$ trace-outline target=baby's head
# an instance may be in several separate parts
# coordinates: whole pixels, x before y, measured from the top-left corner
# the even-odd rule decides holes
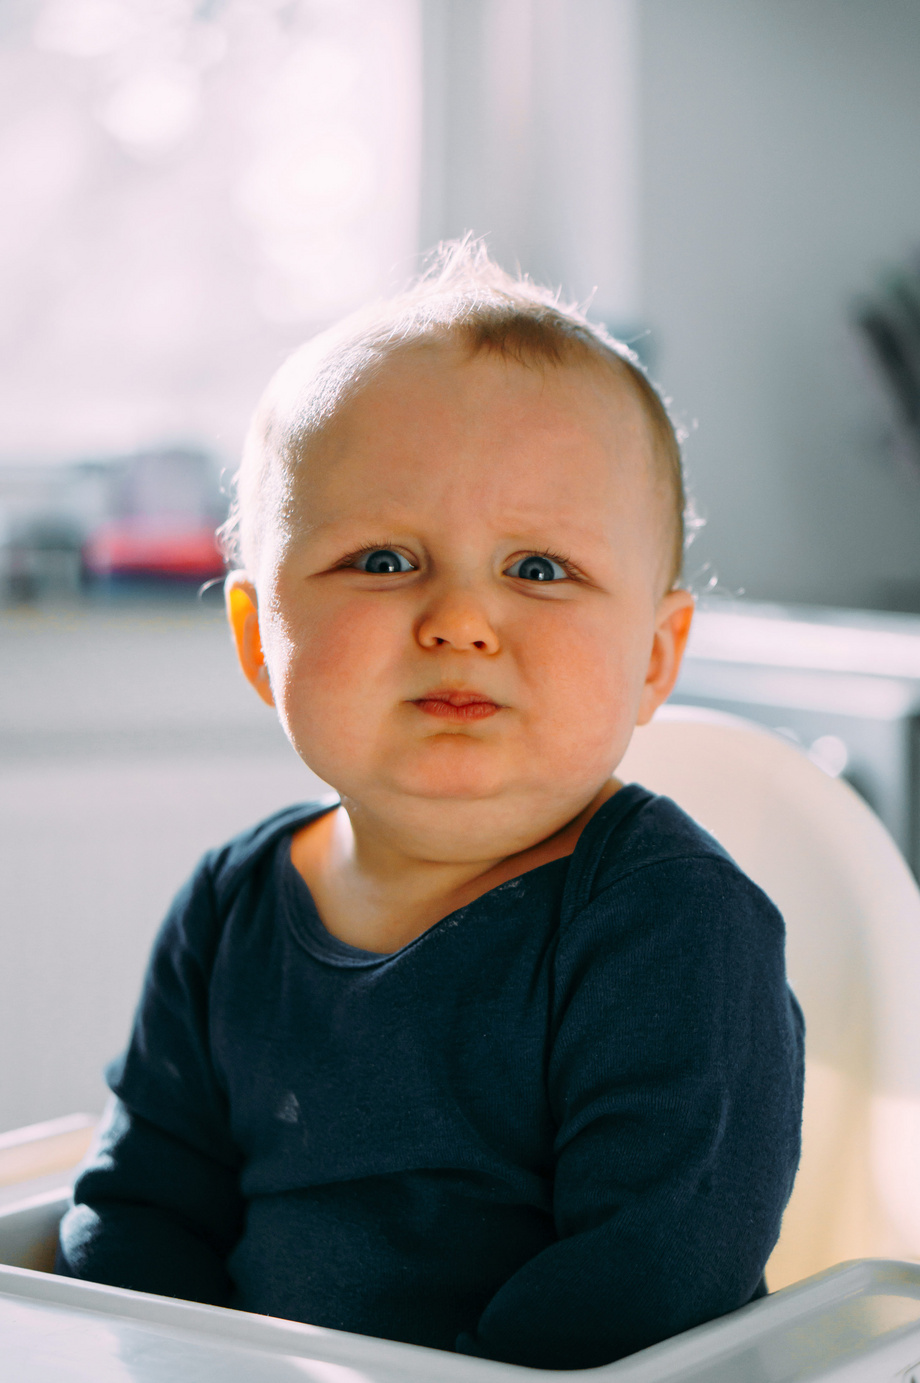
[[[285,729],[305,763],[340,792],[347,806],[438,859],[497,841],[509,855],[558,829],[591,802],[618,764],[636,724],[648,719],[673,686],[692,613],[692,598],[677,587],[683,550],[684,497],[678,444],[666,410],[632,355],[548,293],[498,270],[478,246],[452,246],[412,291],[340,325],[292,355],[268,387],[249,430],[228,537],[239,569],[228,578],[229,610],[243,669],[264,699],[276,705]]]

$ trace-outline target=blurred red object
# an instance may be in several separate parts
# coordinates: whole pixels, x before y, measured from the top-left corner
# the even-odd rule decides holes
[[[204,523],[181,524],[157,517],[139,515],[127,517],[101,525],[83,547],[84,569],[93,576],[161,576],[191,580],[206,580],[224,574],[225,568],[213,527]]]

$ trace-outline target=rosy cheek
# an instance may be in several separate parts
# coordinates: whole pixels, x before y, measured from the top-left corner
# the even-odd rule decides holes
[[[593,695],[602,695],[605,689],[622,681],[623,657],[622,642],[607,623],[578,617],[562,606],[558,618],[546,619],[534,623],[518,642],[526,658],[529,679],[538,687],[551,680],[562,697]]]
[[[634,638],[628,637],[608,620],[576,619],[559,620],[551,631],[545,627],[531,643],[527,660],[527,677],[536,699],[542,703],[552,722],[554,739],[573,753],[590,753],[621,739],[625,725],[631,731],[642,681],[642,654]]]
[[[291,641],[295,652],[291,671],[297,679],[315,690],[351,698],[352,694],[366,691],[398,654],[407,638],[405,621],[399,619],[398,612],[381,601],[357,600],[306,613]]]

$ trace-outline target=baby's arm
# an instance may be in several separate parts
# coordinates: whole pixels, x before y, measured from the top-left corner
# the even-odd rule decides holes
[[[548,1369],[598,1366],[740,1306],[759,1293],[764,1265],[776,1239],[798,1159],[802,1088],[802,1018],[785,985],[782,921],[768,900],[727,861],[699,859],[656,864],[604,891],[563,929],[557,960],[557,1011],[548,1085],[557,1121],[554,1214],[559,1238],[506,1282],[487,1306],[474,1334],[457,1341],[462,1351]]]
[[[75,1204],[62,1221],[57,1272],[119,1286],[217,1304],[228,1303],[232,1286],[224,1262],[242,1230],[242,1203],[238,1183],[239,1159],[229,1134],[224,1097],[209,1055],[207,1012],[210,973],[219,936],[207,870],[202,869],[177,899],[156,941],[128,1051],[107,1073],[118,1099],[88,1166],[75,1183]]]

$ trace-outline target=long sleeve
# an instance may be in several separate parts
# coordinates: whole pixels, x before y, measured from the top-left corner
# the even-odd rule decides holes
[[[203,867],[176,899],[154,946],[128,1050],[106,1073],[116,1098],[90,1160],[75,1184],[74,1206],[62,1220],[57,1272],[134,1289],[218,1304],[228,1303],[233,1288],[224,1263],[241,1231],[243,1210],[238,1181],[239,1159],[229,1134],[225,1096],[210,1058],[208,1036],[208,994],[210,973],[219,936],[207,867]]]
[[[128,1051],[109,1073],[118,1104],[63,1223],[60,1270],[75,1276],[525,1364],[564,1368],[601,1364],[743,1304],[758,1292],[798,1159],[802,1075],[801,1020],[785,984],[782,921],[763,894],[672,804],[627,786],[589,824],[572,859],[552,862],[486,894],[391,956],[357,952],[329,935],[290,860],[289,834],[316,811],[306,806],[280,813],[210,857],[177,900],[156,943]]]
[[[725,859],[657,863],[604,891],[562,931],[556,963],[556,1028],[547,1072],[556,1123],[554,1217],[558,1240],[515,1272],[489,1302],[474,1333],[459,1337],[458,1350],[543,1368],[591,1367],[610,1361],[738,1307],[762,1292],[763,1268],[775,1241],[798,1161],[802,1090],[802,1021],[785,982],[782,921],[765,896]]]

